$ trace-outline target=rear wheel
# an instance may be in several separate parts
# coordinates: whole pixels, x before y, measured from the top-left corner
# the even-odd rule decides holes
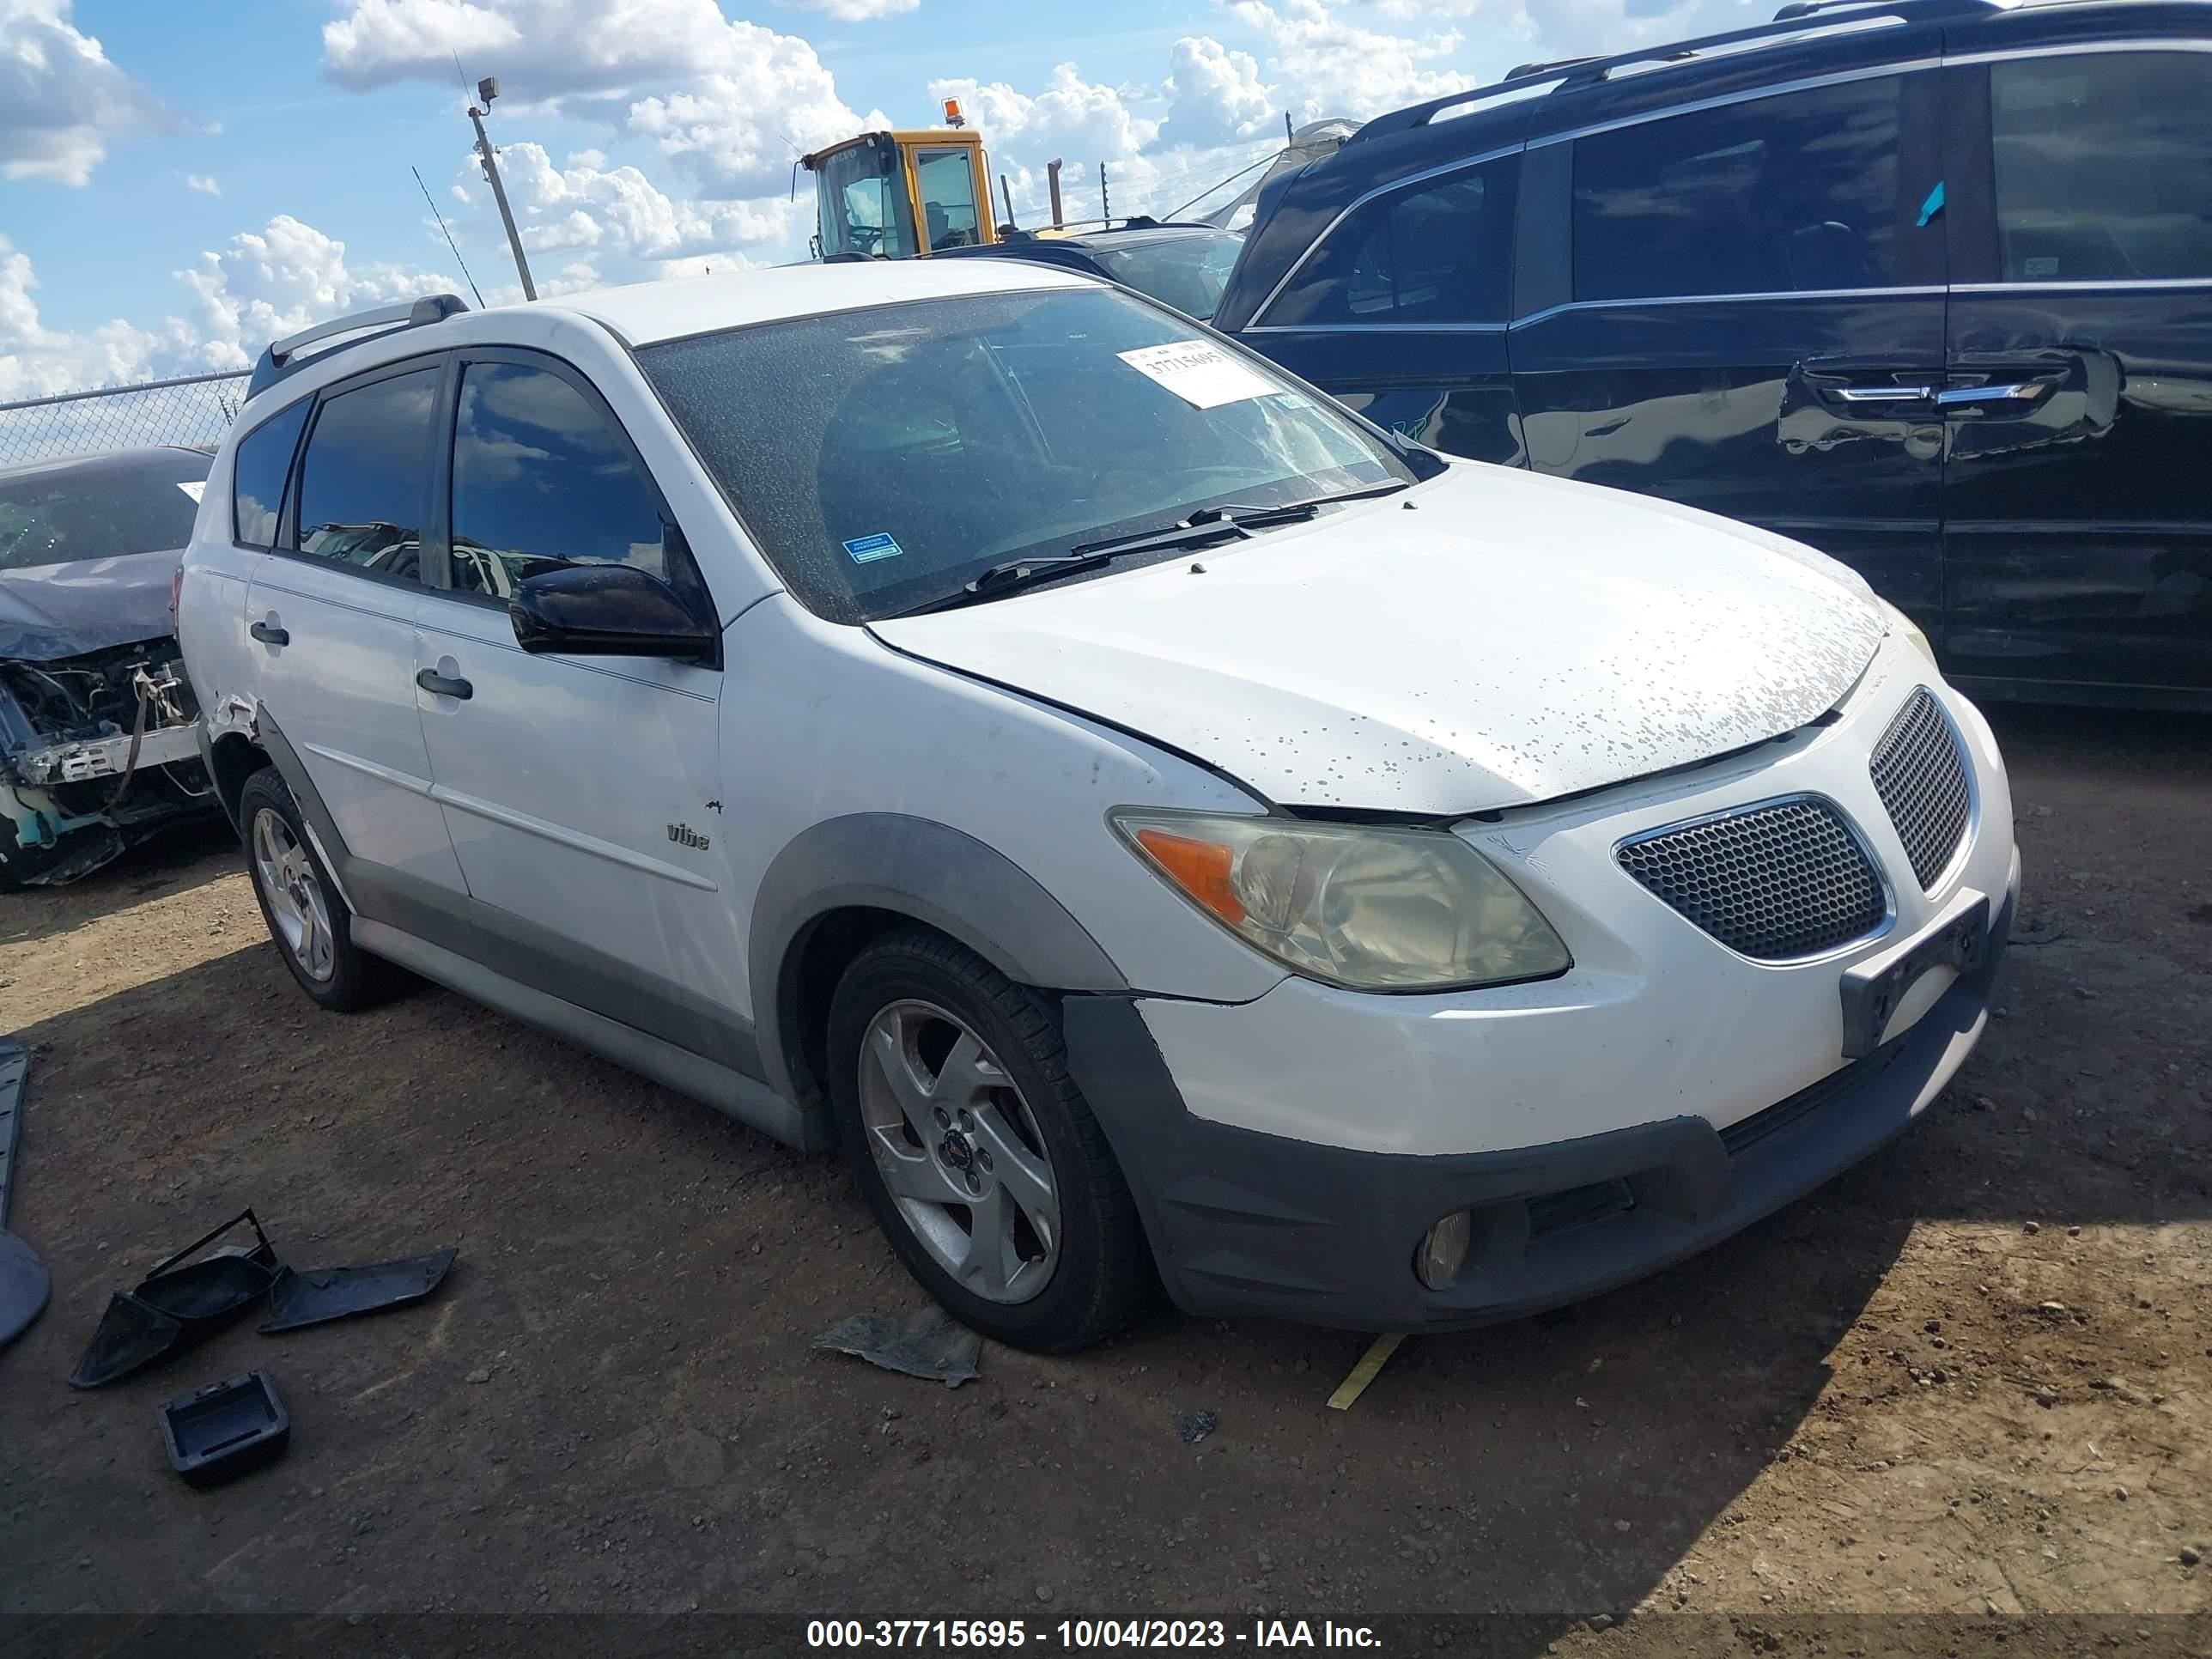
[[[830,1092],[863,1193],[902,1262],[939,1301],[970,1327],[1012,1346],[1043,1352],[1072,1352],[1111,1335],[1149,1300],[1154,1284],[1148,1249],[1128,1189],[1103,1133],[1066,1070],[1064,1049],[1050,1005],[955,942],[918,928],[886,936],[866,947],[849,967],[834,998],[830,1019]]]
[[[351,914],[312,846],[296,803],[278,771],[269,766],[251,775],[240,793],[239,816],[252,885],[272,939],[296,982],[320,1006],[336,1012],[355,1012],[386,1001],[410,982],[404,970],[356,947],[350,937]]]

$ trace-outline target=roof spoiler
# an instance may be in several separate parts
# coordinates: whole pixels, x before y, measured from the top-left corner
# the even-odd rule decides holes
[[[332,318],[272,343],[262,354],[249,380],[248,400],[311,361],[389,332],[432,324],[470,309],[459,295],[445,293]],[[341,335],[363,336],[301,357],[307,348]]]

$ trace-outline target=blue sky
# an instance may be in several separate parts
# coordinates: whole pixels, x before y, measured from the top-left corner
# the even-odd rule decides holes
[[[453,50],[469,77],[498,74],[503,94],[491,119],[542,290],[788,259],[801,253],[811,213],[786,202],[792,150],[851,134],[877,117],[930,125],[939,94],[959,92],[1022,209],[1042,198],[1042,161],[1062,155],[1091,204],[1098,161],[1112,169],[1116,210],[1164,210],[1268,149],[1287,106],[1299,119],[1365,115],[1493,76],[1528,56],[1624,44],[1764,16],[1736,0],[1121,0],[1113,6],[1030,0],[623,0],[618,27],[605,0],[252,0],[189,7],[157,0],[0,0],[0,398],[243,362],[268,337],[334,311],[438,287],[465,289],[409,169],[418,167],[488,298],[508,297],[514,285],[490,201],[472,167]]]

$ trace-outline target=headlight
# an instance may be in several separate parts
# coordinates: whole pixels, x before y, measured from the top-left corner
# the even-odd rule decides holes
[[[1923,631],[1899,608],[1885,600],[1880,602],[1891,628],[1898,631],[1933,665],[1936,660],[1932,647]]]
[[[1572,959],[1547,921],[1504,874],[1449,833],[1128,810],[1111,815],[1115,827],[1140,856],[1188,900],[1262,951],[1309,978],[1361,990],[1431,990],[1541,978],[1565,971]]]

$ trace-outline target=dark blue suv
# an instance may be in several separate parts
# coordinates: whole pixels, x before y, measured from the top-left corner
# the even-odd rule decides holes
[[[1814,0],[1755,28],[1617,57],[1525,66],[1498,83],[1379,118],[1339,150],[1267,188],[1214,323],[1389,428],[1446,452],[1659,495],[1799,538],[1852,564],[1924,628],[1959,684],[1978,693],[2212,708],[2212,5],[2199,0],[2069,0],[2015,7],[1972,0],[1837,4]]]

